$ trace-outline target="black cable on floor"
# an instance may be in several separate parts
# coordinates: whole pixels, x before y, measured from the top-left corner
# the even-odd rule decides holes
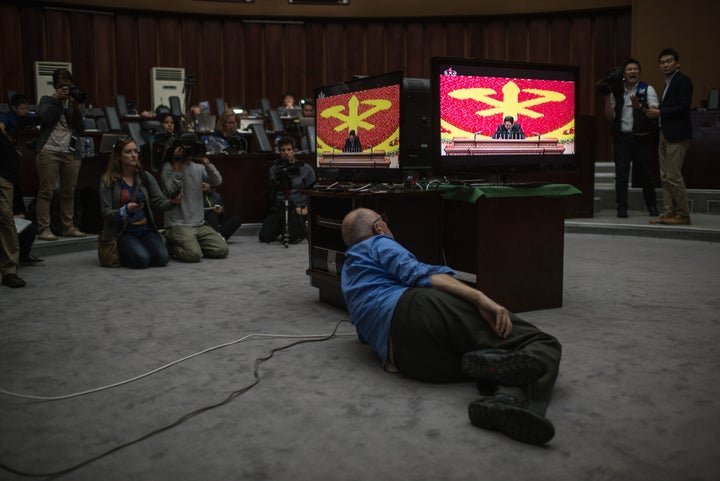
[[[191,411],[172,423],[152,431],[140,437],[117,446],[73,466],[58,471],[46,473],[32,473],[15,469],[1,462],[0,469],[22,476],[33,477],[46,477],[50,479],[56,479],[130,446],[172,429],[201,414],[227,404],[254,388],[261,380],[259,372],[261,364],[269,360],[278,352],[289,349],[301,344],[326,341],[335,337],[340,325],[348,320],[340,320],[332,331],[327,337],[301,340],[271,350],[267,356],[256,359],[253,372],[254,380],[251,384],[232,392],[222,401]]]

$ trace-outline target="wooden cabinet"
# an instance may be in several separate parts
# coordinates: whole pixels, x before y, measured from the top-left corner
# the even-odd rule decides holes
[[[365,207],[387,215],[389,226],[398,242],[412,252],[423,262],[431,264],[445,264],[463,274],[460,278],[471,283],[490,297],[515,312],[561,307],[563,290],[564,218],[568,196],[554,196],[482,197],[473,202],[440,199],[441,192],[347,193],[312,191],[309,195],[309,267],[307,272],[311,279],[311,285],[320,289],[320,300],[345,309],[345,304],[340,288],[340,279],[345,249],[340,230],[343,218],[352,208]]]
[[[518,312],[561,307],[563,296],[564,219],[567,197],[524,197],[486,198],[482,197],[474,203],[443,200],[444,227],[443,246],[447,264],[455,270],[476,275],[475,286],[491,298],[513,312]]]

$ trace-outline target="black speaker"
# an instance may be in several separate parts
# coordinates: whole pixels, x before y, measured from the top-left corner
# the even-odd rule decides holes
[[[403,83],[401,103],[400,134],[400,165],[403,170],[430,170],[433,164],[432,147],[432,99],[429,79],[411,78],[404,78]]]
[[[260,98],[260,105],[263,115],[265,115],[268,111],[272,110],[272,108],[270,102],[268,98]]]
[[[124,95],[117,95],[115,98],[116,102],[117,112],[120,117],[128,116],[127,115],[128,113],[126,100]]]
[[[169,96],[171,114],[176,118],[182,117],[183,113],[181,107],[180,97],[176,96]]]
[[[218,119],[224,112],[225,108],[225,102],[224,98],[215,98],[215,102]]]
[[[317,149],[316,144],[316,128],[314,125],[306,127],[307,134],[306,136],[308,144],[308,148],[309,152],[315,154]]]
[[[250,129],[252,133],[253,144],[255,144],[251,148],[252,151],[261,152],[273,152],[274,150],[273,146],[262,124],[251,124]]]
[[[127,127],[128,131],[135,142],[139,150],[145,144],[145,140],[142,134],[142,130],[140,124],[136,122],[128,122]]]
[[[284,125],[279,112],[276,110],[269,110],[270,117],[272,130],[277,133],[283,132],[285,130]]]
[[[720,89],[714,88],[710,90],[708,96],[707,106],[708,110],[716,110],[720,109]]]
[[[109,107],[105,107],[105,115],[107,119],[108,127],[110,131],[121,131],[121,125],[119,117],[116,108],[112,106],[107,106]]]

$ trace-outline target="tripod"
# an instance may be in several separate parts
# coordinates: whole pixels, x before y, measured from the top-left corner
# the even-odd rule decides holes
[[[284,225],[282,237],[282,241],[285,248],[288,248],[290,240],[289,223],[290,214],[289,211],[290,207],[289,198],[290,192],[289,188],[283,189],[284,203]]]

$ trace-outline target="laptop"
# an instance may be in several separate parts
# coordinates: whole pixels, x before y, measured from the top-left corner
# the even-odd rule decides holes
[[[313,117],[303,117],[299,119],[299,122],[301,126],[306,127],[315,126],[315,118]]]
[[[286,108],[282,114],[283,116],[293,118],[300,118],[302,115],[302,111],[301,107],[293,107],[291,108]]]
[[[196,129],[197,133],[202,133],[211,132],[215,130],[216,122],[217,117],[215,115],[207,114],[201,114],[198,119],[197,127]]]
[[[241,118],[240,121],[239,130],[243,132],[250,132],[250,125],[257,124],[264,125],[264,119],[260,118]]]

